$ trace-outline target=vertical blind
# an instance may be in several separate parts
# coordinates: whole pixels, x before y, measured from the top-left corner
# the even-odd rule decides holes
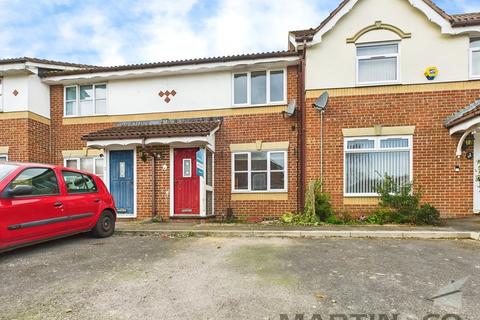
[[[407,138],[400,138],[388,139],[383,138],[368,140],[360,139],[347,142],[345,153],[345,193],[354,195],[365,194],[376,194],[376,190],[380,186],[386,175],[391,176],[396,184],[402,185],[410,182],[411,162],[411,140]],[[365,142],[370,140],[370,144]]]
[[[364,46],[357,47],[358,71],[358,82],[363,83],[379,82],[394,81],[398,80],[397,64],[398,62],[398,44],[385,44],[387,45]]]

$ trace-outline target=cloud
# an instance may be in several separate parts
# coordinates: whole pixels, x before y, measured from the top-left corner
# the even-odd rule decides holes
[[[30,55],[45,58],[104,65],[145,62],[263,51],[283,50],[287,48],[287,30],[316,26],[327,13],[315,0],[278,0],[274,1],[264,0],[131,0],[80,1],[66,0],[40,0],[36,1],[0,0],[0,56],[5,57]]]

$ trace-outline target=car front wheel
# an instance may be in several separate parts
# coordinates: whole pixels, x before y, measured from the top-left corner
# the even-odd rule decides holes
[[[115,227],[115,220],[114,216],[112,212],[105,210],[107,211],[103,211],[98,220],[96,225],[92,230],[93,237],[94,236],[100,238],[104,238],[109,237],[114,233]]]

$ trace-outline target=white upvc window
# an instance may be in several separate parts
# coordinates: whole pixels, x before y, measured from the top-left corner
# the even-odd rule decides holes
[[[238,73],[232,74],[233,99],[232,100],[233,105],[255,105],[278,104],[282,104],[286,103],[287,81],[286,69],[280,69],[278,70],[266,70]]]
[[[107,93],[106,95],[107,86],[104,82],[97,84],[92,84],[80,85],[66,86],[64,92],[64,116],[79,116],[102,115],[107,114]]]
[[[236,193],[251,192],[287,192],[287,167],[287,151],[256,151],[254,152],[240,152],[232,154],[232,192]]]
[[[412,146],[413,140],[412,136],[383,136],[379,137],[369,137],[345,138],[344,143],[344,195],[357,197],[360,196],[378,196],[376,191],[383,181],[386,175],[391,176],[397,184],[402,185],[412,181],[413,159]]]
[[[471,39],[470,42],[470,48],[469,52],[470,52],[469,56],[470,64],[469,62],[470,68],[470,78],[479,78],[480,76],[480,38],[475,38],[477,39]]]
[[[105,173],[105,161],[103,157],[94,157],[74,158],[70,157],[68,158],[64,158],[64,167],[85,171],[99,176],[103,181]]]
[[[399,43],[384,43],[380,44],[365,44],[357,45],[356,50],[356,81],[358,85],[368,85],[385,84],[398,83],[400,80],[400,47]]]
[[[8,155],[6,154],[0,154],[0,161],[8,161]]]

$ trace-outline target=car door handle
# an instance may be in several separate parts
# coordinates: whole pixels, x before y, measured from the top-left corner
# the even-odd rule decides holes
[[[56,202],[52,205],[55,207],[62,207],[63,205],[63,203],[61,202]]]
[[[98,203],[102,200],[99,199],[96,199],[92,202],[97,203]]]

